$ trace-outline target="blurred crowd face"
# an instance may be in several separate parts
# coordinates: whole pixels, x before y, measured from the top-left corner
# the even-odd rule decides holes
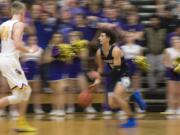
[[[113,6],[113,0],[104,0],[104,7],[108,7]]]
[[[180,49],[180,37],[176,36],[171,39],[172,46],[178,49]]]
[[[81,14],[77,15],[76,15],[74,19],[75,19],[76,26],[77,25],[84,25],[85,24],[85,20],[86,20],[83,15],[79,15]]]
[[[125,10],[130,8],[131,6],[130,2],[126,0],[116,0],[114,5],[120,8],[121,9]]]
[[[31,9],[32,17],[33,18],[40,18],[42,9],[40,5],[32,5],[32,11]]]
[[[61,10],[61,17],[62,21],[66,21],[64,22],[69,21],[70,21],[72,16],[69,10]]]
[[[104,10],[105,16],[111,19],[117,19],[119,14],[118,13],[117,9],[115,8],[105,8]]]
[[[100,6],[98,2],[91,1],[89,4],[89,7],[92,12],[96,12],[100,10]]]
[[[81,33],[76,31],[72,31],[74,32],[69,33],[69,42],[71,43],[81,39]]]
[[[160,25],[160,19],[158,18],[154,18],[156,17],[152,18],[151,17],[150,22],[152,27],[155,27]]]
[[[135,41],[134,37],[134,33],[129,32],[125,34],[127,35],[125,37],[126,43],[134,43]]]
[[[46,12],[42,12],[40,17],[43,22],[47,22],[49,18],[49,14]]]
[[[49,1],[44,2],[43,5],[45,10],[52,15],[55,15],[56,9],[56,2],[54,1],[49,0]]]
[[[118,15],[118,13],[117,9],[113,8],[111,10],[110,8],[109,14],[109,18],[113,19],[117,19]]]
[[[178,26],[175,31],[176,31],[176,33],[179,37],[180,35],[180,26]]]
[[[55,45],[62,43],[63,43],[63,36],[61,34],[57,33],[56,33],[54,34],[53,34],[52,39],[52,43],[50,44]]]
[[[76,7],[77,7],[78,3],[77,0],[67,0],[67,6],[71,8]]]
[[[139,19],[137,15],[135,14],[130,14],[129,16],[128,14],[127,20],[128,24],[137,24],[138,23],[138,19]]]
[[[9,16],[10,14],[10,9],[9,11],[10,7],[10,4],[8,0],[2,0],[1,2],[0,0],[0,5],[1,9],[0,9],[2,17],[3,16]]]

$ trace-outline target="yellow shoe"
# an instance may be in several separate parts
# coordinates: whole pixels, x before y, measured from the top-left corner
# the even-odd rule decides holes
[[[24,117],[19,117],[16,122],[17,124],[16,123],[17,127],[16,126],[15,131],[20,132],[35,132],[38,130],[36,128],[32,127],[29,125]]]

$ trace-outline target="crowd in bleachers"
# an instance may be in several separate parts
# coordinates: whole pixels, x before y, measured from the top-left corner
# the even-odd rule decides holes
[[[148,23],[143,23],[137,7],[134,3],[139,0],[21,0],[27,4],[27,10],[25,20],[25,31],[23,39],[26,45],[37,45],[42,50],[36,56],[40,72],[39,73],[40,77],[36,75],[36,78],[43,80],[43,85],[38,82],[32,84],[31,86],[35,93],[39,92],[40,87],[48,88],[48,87],[54,90],[54,96],[63,95],[63,92],[58,92],[58,89],[64,89],[62,84],[58,85],[54,83],[49,83],[49,62],[51,55],[47,53],[53,43],[53,45],[63,43],[70,44],[74,37],[89,41],[88,50],[88,56],[84,65],[84,70],[91,69],[95,69],[94,59],[95,53],[99,45],[98,38],[97,38],[99,30],[104,29],[108,29],[112,30],[116,33],[118,41],[117,44],[120,46],[126,44],[126,35],[130,33],[136,45],[142,46],[144,55],[146,56],[151,67],[147,74],[148,86],[150,90],[156,90],[158,87],[157,82],[165,81],[165,67],[163,63],[163,53],[166,48],[171,47],[173,37],[180,37],[180,2],[177,0],[154,0],[154,4],[156,12],[147,17]],[[9,0],[0,0],[0,24],[10,18],[10,12],[9,8],[11,1]],[[62,99],[57,100],[54,103],[54,111],[50,114],[57,114],[57,108],[63,108]],[[41,113],[40,105],[37,104],[37,113]],[[7,89],[2,81],[3,86],[1,92],[6,91],[3,89]],[[22,55],[22,64],[25,59],[27,55]],[[26,73],[30,69],[23,68]],[[74,85],[71,81],[72,87],[68,89],[73,89]],[[36,95],[35,99],[38,103],[38,98]],[[29,80],[33,80],[30,76]],[[70,113],[73,109],[69,109]],[[59,114],[63,114],[62,110]],[[86,63],[90,62],[90,64]],[[52,70],[58,69],[56,68]]]

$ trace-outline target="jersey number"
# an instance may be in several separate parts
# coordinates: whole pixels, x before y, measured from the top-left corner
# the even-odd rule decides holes
[[[9,31],[9,27],[7,26],[3,26],[1,30],[1,40],[7,41],[8,39],[9,33],[8,35]]]
[[[8,39],[8,37],[9,33],[8,35],[9,31],[9,26],[3,26],[1,30],[1,34],[0,32],[1,37],[1,41],[7,41]],[[0,47],[0,53],[1,51],[1,45]]]

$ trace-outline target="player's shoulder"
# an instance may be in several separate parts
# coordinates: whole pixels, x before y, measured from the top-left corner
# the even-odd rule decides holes
[[[2,26],[8,23],[9,23],[10,20],[6,20],[8,21],[2,22],[0,26]]]
[[[15,23],[14,26],[15,27],[24,27],[26,25],[22,22],[19,21]]]
[[[98,48],[96,52],[96,55],[100,55],[101,53],[101,48]]]
[[[114,55],[118,55],[122,56],[123,54],[123,53],[122,49],[118,46],[114,46],[112,53]]]

